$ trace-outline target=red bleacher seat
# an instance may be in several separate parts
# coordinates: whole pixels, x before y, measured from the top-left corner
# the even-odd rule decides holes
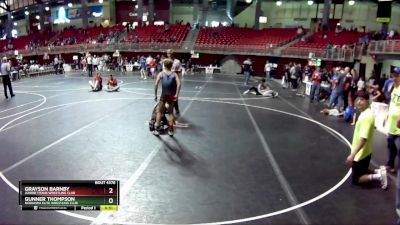
[[[107,36],[111,30],[113,32],[118,31],[122,31],[124,28],[124,26],[118,25],[111,27],[96,27],[88,28],[86,31],[86,35],[83,28],[68,28],[63,30],[60,34],[58,39],[61,41],[68,38],[75,38],[78,44],[83,42],[87,42],[87,40],[91,38],[92,39],[97,40],[100,34],[103,33],[104,37],[108,37]]]
[[[363,33],[348,31],[343,31],[343,32],[336,36],[334,32],[328,32],[327,34],[327,38],[323,40],[323,34],[322,32],[318,32],[312,35],[308,38],[312,42],[307,42],[301,41],[297,42],[290,46],[291,47],[313,48],[327,49],[326,48],[328,44],[343,46],[341,45],[350,45],[358,42],[359,37],[363,36],[367,33]]]
[[[175,46],[180,47],[186,37],[188,30],[188,25],[170,25],[169,31],[166,31],[164,26],[150,25],[151,26],[138,27],[130,31],[128,35],[128,41],[132,41],[135,36],[137,36],[140,43],[144,44],[149,43],[162,43],[165,45],[168,43],[176,43],[170,46]],[[173,42],[169,39],[175,35],[176,40]]]
[[[15,38],[11,39],[12,49],[19,50],[23,50],[31,43],[40,46],[45,46],[52,35],[53,34],[48,32],[44,32],[42,33],[38,32],[28,35],[22,36]],[[8,45],[8,41],[7,40],[4,40],[0,41],[0,49],[4,51],[4,47]]]
[[[290,28],[291,29],[282,28],[268,28],[260,30],[249,28],[223,27],[218,27],[214,28],[202,28],[196,41],[196,47],[205,47],[205,45],[212,45],[215,47],[223,47],[223,46],[246,49],[264,50],[270,45],[281,45],[288,42],[296,37],[296,29]]]

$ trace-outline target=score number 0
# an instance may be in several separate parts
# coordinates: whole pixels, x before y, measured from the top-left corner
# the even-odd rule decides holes
[[[113,198],[109,198],[108,202],[110,203],[108,204],[112,204],[113,202]],[[109,188],[109,194],[113,194],[114,192],[113,193],[113,188]]]

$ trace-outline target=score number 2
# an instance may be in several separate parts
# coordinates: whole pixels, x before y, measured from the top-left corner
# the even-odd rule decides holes
[[[109,188],[109,194],[113,194],[113,188]],[[113,202],[113,198],[109,198],[109,201],[108,201],[111,205]]]
[[[110,195],[114,194],[114,188],[108,188],[108,194]],[[114,202],[114,198],[110,197],[109,199],[108,197],[108,202],[109,204],[113,204]]]

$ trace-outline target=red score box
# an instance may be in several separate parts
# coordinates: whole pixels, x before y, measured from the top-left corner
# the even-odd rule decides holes
[[[104,187],[105,189],[104,195],[109,196],[118,196],[118,186],[116,185],[107,185]]]
[[[68,191],[51,191],[43,192],[39,191],[34,195],[37,196],[102,196],[107,194],[105,194],[106,188],[103,186],[94,186],[92,187],[70,187]],[[29,193],[28,195],[25,196],[29,196]]]

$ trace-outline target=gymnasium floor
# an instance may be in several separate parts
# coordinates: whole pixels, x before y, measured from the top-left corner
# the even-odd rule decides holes
[[[383,191],[376,184],[363,188],[351,186],[349,179],[349,170],[344,162],[349,150],[348,141],[352,135],[352,127],[339,119],[318,114],[322,105],[308,104],[308,99],[296,96],[294,92],[282,89],[273,80],[269,84],[280,93],[278,98],[268,98],[241,94],[245,89],[242,76],[212,75],[185,76],[180,99],[181,117],[179,121],[189,127],[178,127],[173,138],[166,135],[157,138],[149,132],[147,123],[154,105],[154,80],[143,81],[131,74],[117,77],[123,83],[119,93],[89,92],[88,79],[77,73],[70,73],[65,76],[47,76],[22,80],[14,83],[16,97],[8,100],[0,97],[0,200],[2,207],[0,214],[0,224],[232,224],[394,224],[396,220],[395,207],[395,182],[393,174],[389,180],[389,190]],[[18,205],[18,180],[78,180],[116,179],[121,181],[121,204],[118,211],[113,213],[87,212],[35,212],[21,211]],[[386,158],[385,137],[376,132],[373,157],[374,165],[384,164]]]

